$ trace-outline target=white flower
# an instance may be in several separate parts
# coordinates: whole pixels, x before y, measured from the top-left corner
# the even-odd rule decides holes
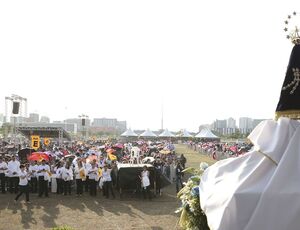
[[[200,170],[204,171],[210,166],[205,162],[201,162],[200,165]]]

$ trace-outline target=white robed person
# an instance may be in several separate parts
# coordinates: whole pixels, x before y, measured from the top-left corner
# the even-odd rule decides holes
[[[253,149],[248,153],[237,158],[232,158],[220,161],[209,167],[205,170],[202,176],[200,186],[200,205],[207,217],[208,226],[212,230],[300,230],[300,170],[300,122],[296,119],[300,119],[300,89],[296,83],[300,76],[300,37],[296,41],[291,55],[285,80],[283,85],[279,102],[276,111],[276,120],[266,120],[259,124],[253,131],[248,138],[254,145]]]

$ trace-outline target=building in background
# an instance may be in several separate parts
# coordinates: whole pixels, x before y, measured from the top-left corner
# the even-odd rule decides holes
[[[239,120],[239,129],[240,133],[245,134],[246,134],[250,133],[253,129],[253,119],[248,117],[240,117]]]
[[[64,122],[62,123],[76,124],[78,132],[87,131],[87,129],[89,129],[91,125],[91,120],[88,118],[84,119],[84,123],[81,118],[71,118],[64,120]]]
[[[218,119],[214,121],[212,125],[212,130],[217,132],[218,133],[222,135],[226,134],[227,122],[224,118],[224,120],[218,120]]]
[[[236,124],[236,120],[233,118],[231,117],[227,119],[227,123],[226,127],[227,125],[226,130],[226,134],[232,134],[236,132],[236,128],[237,128]]]
[[[92,125],[93,127],[106,128],[116,128],[117,126],[117,119],[113,118],[114,119],[106,118],[94,118]]]

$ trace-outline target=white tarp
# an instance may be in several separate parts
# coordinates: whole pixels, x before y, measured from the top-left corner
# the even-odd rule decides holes
[[[216,139],[220,137],[218,137],[211,132],[212,131],[207,128],[205,128],[203,129],[194,137],[199,138],[203,138],[212,139]]]
[[[299,230],[300,228],[300,161],[300,122],[286,118],[280,118],[277,122],[272,120],[262,121],[248,137],[254,145],[254,149],[248,153],[237,158],[230,158],[218,162],[206,169],[202,176],[200,187],[200,199],[201,207],[207,216],[208,224],[211,230]]]
[[[137,137],[138,135],[130,129],[127,130],[123,133],[120,135],[123,137]]]
[[[175,135],[168,131],[170,130],[166,129],[158,136],[161,137],[174,137]]]
[[[147,130],[143,132],[140,136],[143,137],[157,137],[156,134],[155,134],[151,131],[148,129]]]

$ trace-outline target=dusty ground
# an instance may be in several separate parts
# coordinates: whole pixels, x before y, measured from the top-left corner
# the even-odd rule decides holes
[[[50,194],[50,198],[39,198],[35,195],[30,195],[31,204],[25,204],[23,199],[17,204],[13,203],[14,195],[4,195],[0,194],[0,229],[7,229],[11,230],[16,229],[50,229],[55,226],[68,225],[77,229],[176,229],[176,226],[178,218],[174,213],[178,205],[178,202],[175,197],[175,190],[173,186],[166,188],[163,196],[156,198],[151,201],[133,197],[129,194],[122,200],[116,199],[115,200],[103,198],[99,193],[97,198],[92,198],[87,194],[82,197],[70,196],[63,196],[54,194]]]
[[[179,205],[179,201],[175,198],[175,186],[171,185],[163,189],[163,195],[154,199],[150,202],[128,194],[120,201],[117,197],[115,200],[103,198],[100,192],[97,198],[91,198],[87,193],[83,197],[55,195],[57,194],[50,194],[50,198],[39,198],[34,194],[30,194],[31,204],[24,204],[24,197],[21,197],[18,204],[13,204],[14,195],[6,194],[0,194],[0,230],[35,229],[50,229],[56,226],[68,225],[76,229],[123,229],[121,230],[130,229],[178,229],[178,215],[173,213]],[[198,166],[201,161],[208,161],[211,160],[181,145],[177,146],[177,153],[184,153],[188,161],[187,166]]]

